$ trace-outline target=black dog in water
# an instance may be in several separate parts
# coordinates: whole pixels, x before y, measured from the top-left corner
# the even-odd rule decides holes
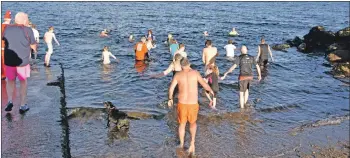
[[[119,130],[125,129],[129,129],[129,125],[130,123],[128,119],[127,118],[127,114],[124,112],[118,110],[111,102],[107,101],[108,102],[104,102],[104,106],[107,110],[108,116],[108,126],[112,123],[116,125],[115,127]]]

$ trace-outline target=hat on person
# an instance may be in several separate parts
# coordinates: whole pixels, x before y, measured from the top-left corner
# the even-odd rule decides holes
[[[7,10],[5,14],[4,19],[11,19],[11,11]]]

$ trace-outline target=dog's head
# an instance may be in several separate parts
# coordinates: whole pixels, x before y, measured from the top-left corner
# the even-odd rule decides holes
[[[105,103],[104,101],[104,107],[109,111],[117,109],[116,108],[110,101],[106,101]]]

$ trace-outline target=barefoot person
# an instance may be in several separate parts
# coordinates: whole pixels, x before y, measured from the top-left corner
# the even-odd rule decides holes
[[[235,59],[234,64],[227,72],[225,72],[223,77],[221,77],[222,80],[226,78],[227,74],[230,73],[238,66],[240,67],[239,81],[240,101],[240,107],[243,108],[246,104],[248,100],[249,94],[249,89],[251,82],[253,79],[252,65],[255,65],[258,73],[258,79],[260,82],[261,78],[261,74],[259,66],[253,56],[247,54],[247,47],[243,45],[241,49],[241,55]]]
[[[209,65],[210,65],[214,66],[215,64],[216,56],[217,58],[218,54],[217,48],[212,46],[212,41],[210,40],[206,40],[205,44],[206,46],[207,47],[203,49],[202,60],[205,65],[205,73],[206,71],[205,75],[207,75],[208,74],[207,69]]]
[[[104,46],[103,50],[102,55],[103,64],[105,65],[110,64],[110,57],[112,57],[117,60],[118,63],[119,61],[109,50],[107,46]]]
[[[5,42],[6,41],[2,40],[1,49],[1,79],[4,80],[6,79],[5,67],[4,62],[4,58]],[[8,10],[7,10],[4,17],[4,22],[2,24],[1,37],[3,37],[3,32],[4,32],[7,25],[11,23],[11,12]]]
[[[183,148],[184,144],[185,131],[186,123],[189,122],[190,124],[191,142],[188,151],[191,155],[195,153],[195,139],[196,131],[197,127],[196,122],[199,109],[198,100],[198,81],[203,87],[203,88],[213,94],[213,91],[201,76],[199,72],[190,68],[190,64],[187,58],[183,58],[181,61],[181,65],[183,70],[175,75],[171,83],[169,90],[169,100],[168,105],[171,106],[173,105],[173,95],[176,85],[178,85],[178,99],[177,112],[178,116],[179,128],[180,148]]]
[[[7,83],[7,87],[8,103],[4,111],[11,111],[13,106],[12,97],[13,99],[13,94],[15,87],[16,76],[20,80],[20,105],[19,112],[23,113],[29,110],[27,103],[27,79],[30,75],[30,66],[29,61],[31,50],[32,49],[36,52],[36,43],[33,32],[29,26],[28,15],[22,12],[18,12],[15,17],[15,21],[16,25],[10,25],[6,26],[6,29],[4,33],[3,38],[5,42],[5,62],[6,76],[8,80]]]
[[[216,107],[217,97],[216,97],[219,90],[219,86],[218,82],[219,78],[219,70],[217,66],[209,66],[208,72],[210,73],[204,78],[208,81],[207,82],[211,88],[214,92],[213,98],[212,99],[208,91],[205,92],[205,93],[207,97],[210,101],[210,102],[209,106],[214,109],[216,109]]]
[[[258,53],[256,59],[256,60],[259,64],[261,68],[266,67],[266,66],[268,62],[268,56],[269,54],[271,58],[273,62],[274,62],[274,61],[271,50],[269,45],[265,43],[265,40],[263,36],[261,39],[261,44],[259,44],[258,49]]]
[[[59,47],[59,45],[60,45],[56,38],[54,32],[53,34],[54,30],[54,27],[50,26],[48,32],[45,33],[44,38],[45,43],[46,41],[47,47],[47,51],[45,57],[44,65],[47,67],[50,67],[50,64],[49,64],[51,56],[53,53],[53,49],[52,40],[56,40],[55,41]]]

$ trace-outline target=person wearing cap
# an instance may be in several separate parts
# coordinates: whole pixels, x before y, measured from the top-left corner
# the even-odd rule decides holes
[[[135,54],[135,60],[140,61],[142,61],[146,59],[146,56],[148,59],[148,49],[146,43],[146,38],[144,37],[142,37],[140,42],[139,42],[134,46]]]
[[[169,88],[169,95],[168,106],[171,107],[173,106],[173,94],[176,86],[178,86],[178,97],[177,112],[179,127],[178,131],[179,135],[180,143],[179,148],[184,148],[185,128],[188,121],[190,124],[190,129],[191,139],[190,146],[188,151],[191,155],[195,155],[195,138],[197,127],[196,123],[199,109],[198,98],[198,83],[207,91],[212,95],[214,95],[213,91],[210,87],[204,80],[198,71],[191,69],[191,64],[187,58],[183,58],[180,62],[182,71],[176,73],[173,79]]]
[[[50,67],[50,63],[49,65],[51,55],[53,54],[53,50],[52,39],[53,41],[54,39],[58,46],[60,45],[56,38],[54,32],[53,34],[54,30],[54,27],[52,26],[50,26],[48,32],[46,32],[44,36],[44,40],[47,45],[47,51],[45,57],[44,66],[49,67]]]
[[[255,65],[258,73],[258,79],[260,82],[261,78],[261,73],[260,68],[253,56],[247,54],[248,51],[246,46],[244,44],[241,48],[241,55],[235,59],[234,64],[228,71],[223,74],[225,75],[221,77],[221,81],[225,79],[228,73],[230,73],[238,66],[240,67],[239,80],[239,85],[238,83],[240,98],[239,96],[240,103],[240,107],[243,108],[247,103],[249,95],[249,89],[251,82],[253,79],[253,73],[252,66]]]
[[[3,38],[5,42],[5,64],[7,83],[7,87],[8,103],[6,106],[5,111],[8,112],[12,110],[13,104],[12,100],[16,83],[16,77],[20,82],[20,87],[19,91],[20,97],[20,105],[19,112],[23,113],[29,110],[27,103],[27,78],[30,77],[30,52],[32,48],[36,52],[36,43],[33,32],[29,25],[28,15],[22,12],[18,12],[15,17],[15,21],[16,25],[8,25],[5,30],[3,34]]]
[[[1,49],[1,79],[4,80],[6,79],[5,68],[4,61],[4,57],[5,41],[2,40]],[[10,24],[11,22],[11,12],[8,10],[7,10],[4,17],[4,22],[2,24],[1,35],[1,39],[3,36],[2,32],[4,32],[6,27],[6,25]]]

